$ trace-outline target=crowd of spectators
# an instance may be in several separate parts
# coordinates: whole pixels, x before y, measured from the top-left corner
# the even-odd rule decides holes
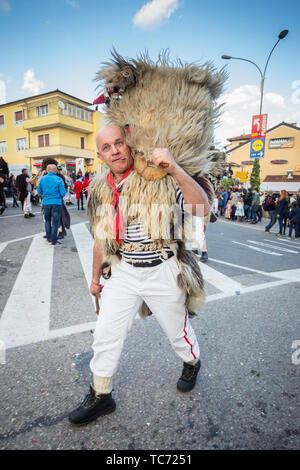
[[[299,238],[300,230],[300,188],[296,195],[288,194],[287,190],[281,190],[279,194],[271,191],[265,192],[261,191],[257,188],[250,188],[246,189],[243,183],[235,186],[225,187],[220,184],[215,186],[215,198],[213,206],[213,211],[219,216],[223,217],[232,221],[245,222],[252,224],[256,224],[262,222],[263,216],[271,219],[265,228],[265,233],[270,233],[270,229],[278,222],[278,231],[277,236],[280,237],[286,235],[286,230],[289,226],[288,238],[292,236],[294,230],[294,238]]]
[[[27,168],[23,168],[21,172],[17,177],[12,173],[10,173],[8,165],[2,157],[0,157],[0,214],[1,216],[7,207],[7,198],[12,197],[13,207],[21,207],[25,218],[35,217],[32,211],[32,205],[41,205],[41,200],[37,191],[37,184],[39,179],[39,175],[33,173],[30,177],[30,173]],[[62,166],[57,164],[58,176],[63,177],[67,192],[63,202],[67,205],[72,204],[71,197],[74,193],[76,198],[79,210],[79,202],[81,202],[81,209],[84,209],[83,202],[88,196],[88,187],[90,182],[96,173],[85,172],[83,175],[82,170],[69,172]]]

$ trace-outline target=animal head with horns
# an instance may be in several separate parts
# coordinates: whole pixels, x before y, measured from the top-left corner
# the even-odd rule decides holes
[[[216,100],[220,95],[226,76],[223,68],[219,73],[208,62],[202,66],[195,64],[188,64],[181,61],[171,62],[167,50],[160,55],[158,61],[154,62],[145,54],[135,59],[126,60],[113,49],[111,62],[106,62],[97,74],[96,79],[103,83],[104,94],[93,103],[106,102],[106,115],[110,124],[115,124],[123,128],[126,134],[126,139],[133,152],[136,170],[145,178],[153,180],[165,177],[166,173],[162,168],[153,168],[150,162],[154,148],[168,148],[179,165],[192,176],[197,175],[208,175],[212,173],[218,162],[216,153],[209,150],[213,143],[214,127],[219,116],[221,107],[216,104]]]

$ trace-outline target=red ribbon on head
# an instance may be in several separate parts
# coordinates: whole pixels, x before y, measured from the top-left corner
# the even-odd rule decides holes
[[[120,228],[123,233],[123,237],[125,234],[125,230],[123,221],[122,214],[119,207],[119,200],[120,194],[122,187],[122,185],[125,179],[133,170],[133,163],[130,168],[126,171],[117,185],[116,187],[112,172],[110,171],[107,176],[107,180],[113,192],[113,203],[112,201],[113,211],[115,216],[114,225],[115,234],[117,243],[121,243],[120,232]]]

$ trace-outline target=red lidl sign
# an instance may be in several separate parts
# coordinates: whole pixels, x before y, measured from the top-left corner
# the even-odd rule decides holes
[[[258,137],[263,138],[266,136],[267,128],[267,122],[268,114],[259,114],[261,115],[256,115],[252,117],[252,121],[251,138],[253,139],[260,138]]]

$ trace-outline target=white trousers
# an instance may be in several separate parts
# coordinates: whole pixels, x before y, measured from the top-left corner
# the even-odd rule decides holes
[[[110,279],[106,281],[101,295],[100,310],[94,334],[93,350],[94,354],[90,364],[91,372],[100,377],[112,377],[117,370],[125,339],[139,310],[144,300],[166,334],[175,352],[187,363],[199,358],[200,354],[198,342],[189,320],[185,303],[185,295],[177,284],[177,276],[179,271],[175,255],[173,257],[157,266],[144,268],[134,267],[123,261],[119,264],[112,266],[112,274]],[[159,350],[159,344],[155,350]]]
[[[32,209],[31,200],[31,194],[29,191],[28,194],[24,201],[23,209],[24,213],[31,213]]]

